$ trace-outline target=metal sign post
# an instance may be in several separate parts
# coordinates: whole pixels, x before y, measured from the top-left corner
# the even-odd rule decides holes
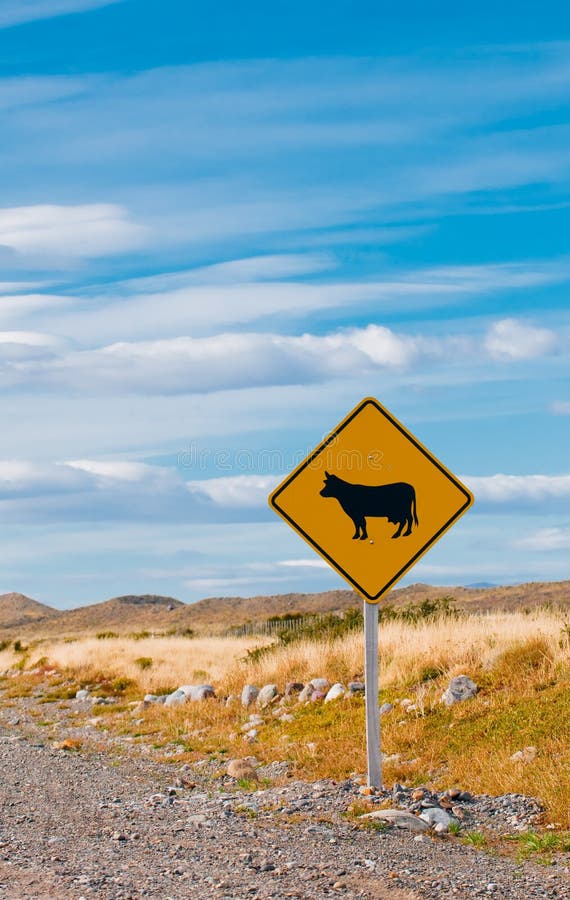
[[[378,631],[379,618],[377,605],[364,601],[364,633],[365,655],[365,697],[366,719],[367,763],[367,783],[369,787],[382,788],[382,762],[380,728],[380,719],[378,699],[379,688]]]
[[[378,601],[447,531],[473,503],[473,495],[414,435],[374,398],[368,397],[352,410],[339,424],[278,486],[269,497],[270,506],[364,598],[366,736],[369,787],[382,787],[382,765],[380,743],[380,718],[378,697]]]

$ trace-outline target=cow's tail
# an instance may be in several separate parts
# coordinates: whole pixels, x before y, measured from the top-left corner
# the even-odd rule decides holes
[[[418,516],[417,518],[416,498],[415,491],[414,491],[412,499],[412,511],[414,523],[416,527],[419,525]]]

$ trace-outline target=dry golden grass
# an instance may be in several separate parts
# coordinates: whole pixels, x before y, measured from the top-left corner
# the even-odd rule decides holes
[[[492,613],[484,615],[423,621],[414,626],[398,620],[382,624],[379,633],[380,663],[380,678],[382,687],[405,686],[424,681],[426,676],[436,674],[454,675],[464,671],[479,672],[495,667],[500,657],[512,648],[513,660],[503,665],[507,679],[515,673],[518,648],[530,641],[540,640],[543,663],[549,670],[568,662],[568,646],[561,645],[561,633],[564,622],[560,614],[539,610],[528,614],[514,613]],[[363,638],[361,633],[353,633],[331,643],[319,641],[300,641],[261,657],[259,661],[246,667],[238,666],[228,675],[232,683],[242,681],[245,674],[255,683],[275,682],[282,684],[290,680],[306,680],[319,675],[344,682],[363,671]]]
[[[135,639],[123,637],[111,639],[82,638],[72,642],[47,640],[28,652],[29,667],[33,667],[39,659],[45,660],[57,669],[70,674],[78,683],[89,683],[102,679],[126,678],[136,683],[142,692],[154,692],[177,688],[181,684],[208,682],[219,684],[226,677],[227,669],[261,641],[250,638],[191,638],[167,637]],[[7,668],[20,660],[22,655],[14,652],[13,648],[0,652],[0,669]]]
[[[380,628],[380,665],[381,699],[393,701],[396,709],[382,720],[383,752],[399,757],[385,767],[386,783],[398,780],[409,784],[428,783],[441,789],[456,785],[475,792],[518,792],[537,796],[544,802],[549,820],[570,828],[570,638],[562,614],[541,610],[528,613],[495,613],[458,619],[448,618],[411,624],[393,620]],[[28,668],[42,656],[79,685],[105,678],[127,678],[136,683],[128,691],[130,698],[188,683],[210,681],[219,694],[239,693],[244,683],[277,683],[282,690],[287,680],[306,681],[315,676],[346,682],[363,671],[363,639],[359,632],[334,641],[304,641],[276,648],[253,662],[242,662],[249,648],[269,643],[262,639],[211,638],[81,639],[74,643],[47,640],[28,652]],[[238,699],[230,706],[214,702],[171,708],[149,707],[138,730],[159,746],[172,742],[182,745],[189,759],[209,754],[237,757],[253,752],[261,761],[288,760],[297,776],[342,778],[354,771],[365,771],[364,703],[357,697],[325,705],[313,704],[295,710],[294,722],[283,723],[269,715],[253,747],[244,742],[241,729],[250,712],[242,709]],[[453,674],[469,674],[482,689],[474,700],[448,708],[440,703],[441,693]],[[529,746],[536,747],[536,759],[526,764],[511,760],[512,753]],[[12,664],[23,655],[7,649],[0,654],[0,668]],[[417,709],[407,713],[398,702],[409,696]],[[131,729],[130,717],[117,715],[117,728]],[[141,668],[140,659],[153,659],[149,668]]]

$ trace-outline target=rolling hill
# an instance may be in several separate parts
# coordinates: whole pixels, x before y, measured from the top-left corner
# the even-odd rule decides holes
[[[207,598],[190,605],[174,598],[157,595],[129,595],[113,598],[103,602],[64,611],[54,609],[17,593],[0,595],[0,632],[5,637],[63,635],[112,631],[125,634],[147,630],[151,632],[180,631],[190,628],[197,632],[216,633],[238,625],[266,620],[270,617],[290,612],[309,613],[339,612],[359,605],[361,600],[352,590],[334,590],[313,594],[294,593],[268,596]],[[445,596],[454,598],[459,609],[474,613],[502,609],[533,608],[549,604],[570,607],[570,581],[557,582],[536,582],[509,586],[469,587],[432,586],[419,583],[392,591],[381,604],[399,607]]]
[[[59,616],[59,611],[17,592],[11,592],[0,595],[0,628],[15,627],[50,619]]]

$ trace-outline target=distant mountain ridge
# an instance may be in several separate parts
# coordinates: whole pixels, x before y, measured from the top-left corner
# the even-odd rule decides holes
[[[362,600],[354,591],[341,589],[315,593],[293,593],[267,596],[207,598],[192,604],[187,604],[173,597],[151,594],[122,596],[70,610],[57,610],[18,593],[0,594],[0,631],[7,635],[14,635],[17,630],[28,637],[53,634],[66,635],[107,631],[123,633],[193,629],[199,632],[219,632],[233,626],[264,620],[272,616],[295,612],[303,614],[337,612],[361,605]],[[399,607],[445,596],[454,598],[458,609],[471,612],[536,607],[547,604],[570,606],[570,580],[559,582],[535,582],[506,586],[478,587],[436,586],[419,583],[391,591],[380,604]]]

